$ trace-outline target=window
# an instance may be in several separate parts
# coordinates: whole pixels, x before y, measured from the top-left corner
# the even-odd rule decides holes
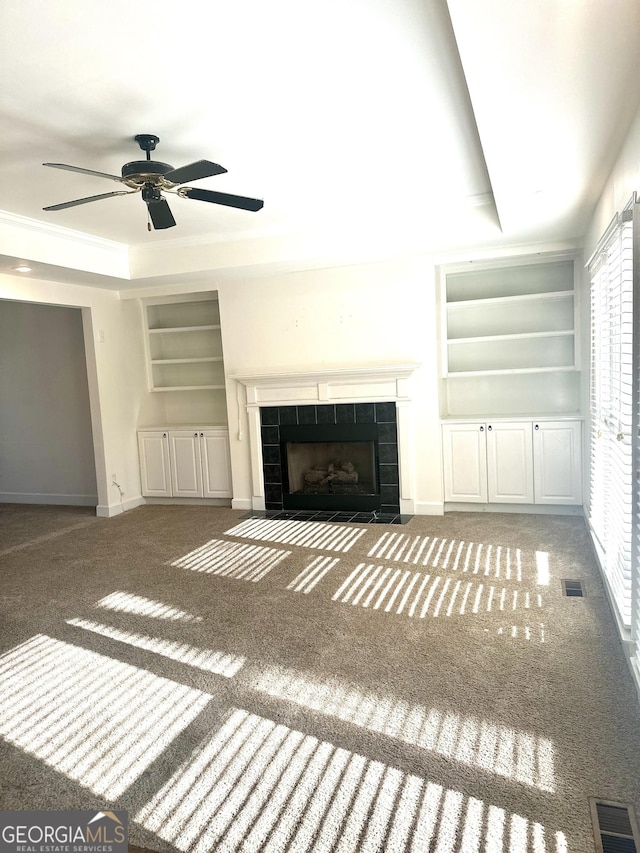
[[[591,284],[591,309],[590,492],[588,505],[589,521],[606,581],[620,621],[626,630],[631,628],[634,590],[632,572],[638,560],[632,558],[633,526],[637,519],[633,506],[634,484],[633,472],[634,408],[633,309],[633,211],[629,207],[608,229],[589,265]]]

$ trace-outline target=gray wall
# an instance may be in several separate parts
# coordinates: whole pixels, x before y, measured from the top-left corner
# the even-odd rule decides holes
[[[0,501],[96,505],[97,493],[81,309],[4,301],[0,301]]]

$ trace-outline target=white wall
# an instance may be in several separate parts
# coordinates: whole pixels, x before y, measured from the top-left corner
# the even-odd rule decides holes
[[[97,504],[97,490],[81,310],[77,309],[4,301],[0,303],[0,499],[9,502]]]
[[[226,376],[333,368],[419,363],[414,379],[416,458],[416,512],[442,512],[441,458],[437,364],[437,325],[434,266],[424,261],[414,260],[308,271],[257,280],[215,284],[219,295]],[[245,410],[237,403],[238,383],[229,380],[227,393],[235,499],[251,501],[250,466]]]
[[[585,258],[587,261],[595,249],[599,239],[604,232],[616,213],[622,211],[635,191],[640,193],[640,109],[632,124],[629,132],[608,178],[604,189],[596,206],[595,212],[589,224],[585,241]]]

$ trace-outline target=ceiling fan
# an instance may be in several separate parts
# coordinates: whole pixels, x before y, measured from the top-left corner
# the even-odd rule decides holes
[[[159,142],[159,137],[152,134],[138,134],[134,138],[142,150],[146,152],[146,160],[129,162],[122,167],[120,176],[59,163],[43,163],[46,166],[114,180],[130,189],[104,193],[45,207],[44,211],[59,210],[107,198],[140,192],[147,207],[150,220],[147,228],[165,229],[177,225],[162,191],[171,192],[181,197],[219,204],[249,211],[259,211],[264,205],[262,200],[220,192],[181,186],[185,183],[225,173],[226,168],[207,160],[200,160],[175,169],[169,164],[151,160],[150,154]]]

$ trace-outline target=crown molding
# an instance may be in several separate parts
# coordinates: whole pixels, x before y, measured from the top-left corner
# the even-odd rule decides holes
[[[5,226],[20,229],[31,234],[43,235],[47,237],[72,241],[83,246],[98,249],[116,254],[129,254],[129,248],[127,244],[105,239],[31,218],[0,210],[0,227]]]

